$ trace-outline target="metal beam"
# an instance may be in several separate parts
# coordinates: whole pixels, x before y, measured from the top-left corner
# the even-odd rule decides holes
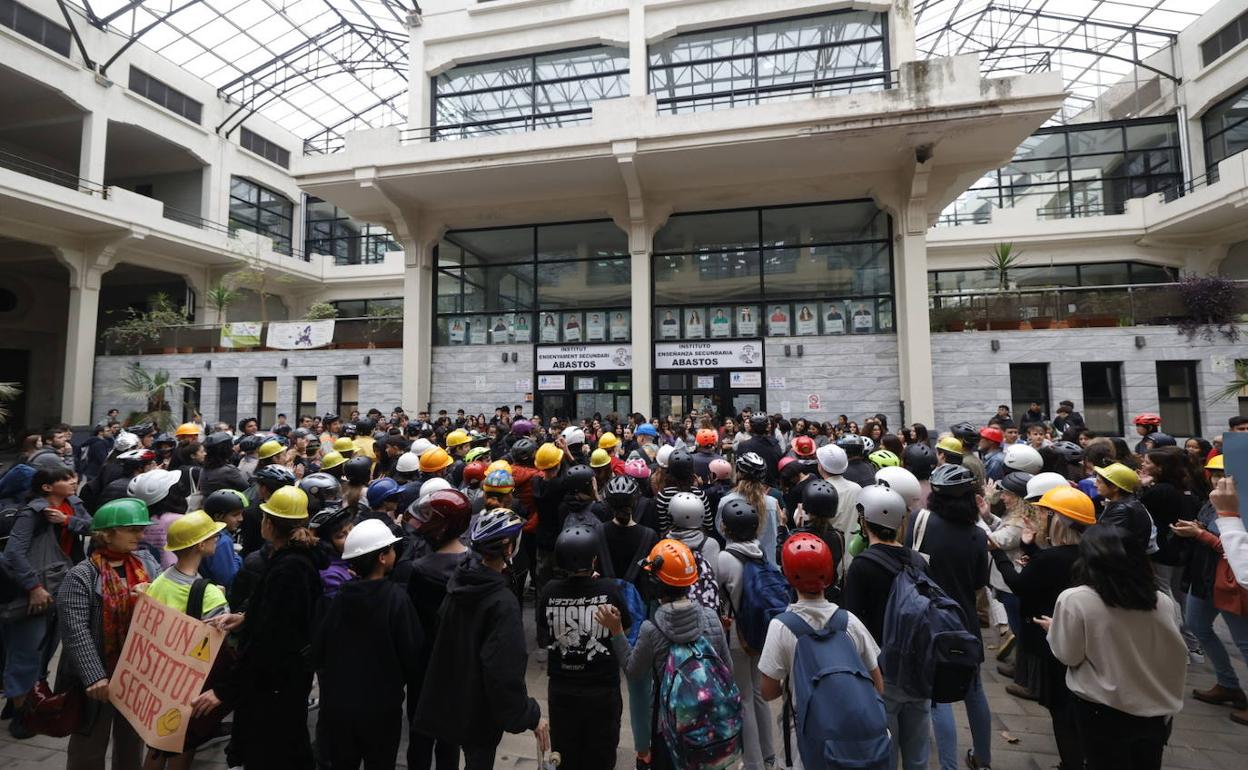
[[[82,57],[87,68],[93,70],[95,66],[94,62],[87,52],[85,45],[78,32],[64,0],[56,0],[61,11],[65,21]],[[89,5],[87,5],[87,12],[91,15]]]
[[[100,74],[104,75],[109,67],[130,47],[136,43],[145,34],[157,26],[164,23],[175,14],[200,2],[202,0],[188,0],[184,4],[172,9],[164,15],[159,17],[151,23],[137,32],[129,36],[127,40],[99,69]]]

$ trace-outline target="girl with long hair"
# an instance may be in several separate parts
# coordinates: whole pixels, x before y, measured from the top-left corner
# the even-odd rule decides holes
[[[1141,488],[1137,496],[1151,516],[1156,530],[1157,551],[1151,555],[1157,586],[1175,600],[1175,619],[1183,630],[1189,653],[1194,662],[1203,653],[1194,634],[1183,626],[1182,617],[1184,594],[1181,587],[1183,567],[1191,550],[1192,541],[1173,536],[1171,526],[1180,521],[1192,521],[1196,519],[1201,503],[1200,488],[1193,472],[1188,454],[1180,448],[1171,446],[1152,449],[1146,452],[1140,466]]]
[[[730,500],[741,499],[747,503],[759,514],[758,539],[764,558],[771,564],[776,566],[776,556],[780,510],[779,502],[769,494],[770,487],[765,480],[766,467],[755,461],[761,460],[750,452],[738,459],[736,466],[736,482],[730,491],[720,499],[716,514],[716,526],[722,534],[723,529],[719,513]]]

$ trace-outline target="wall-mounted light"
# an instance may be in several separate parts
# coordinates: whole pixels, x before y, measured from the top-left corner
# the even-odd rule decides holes
[[[514,351],[510,353],[510,359],[512,363],[517,363],[518,361],[518,353]]]
[[[209,358],[209,360],[206,360],[204,364],[204,368],[210,370],[212,366],[212,362]]]
[[[282,368],[287,368],[288,364],[288,359],[286,358],[282,358],[280,364]]]
[[[1137,349],[1143,349],[1146,345],[1146,338],[1141,335],[1137,335],[1134,339],[1134,344]]]
[[[997,339],[993,339],[990,343],[991,350],[994,352],[998,352],[1000,349],[1000,341]]]
[[[804,353],[804,345],[798,344],[796,348],[797,352],[797,357],[803,357]]]
[[[368,366],[371,364],[371,357],[370,355],[366,355],[363,359],[363,365]]]
[[[789,344],[785,344],[783,347],[784,357],[791,357],[791,348]]]
[[[501,359],[503,363],[507,363],[509,359],[508,353],[504,352],[501,355]]]

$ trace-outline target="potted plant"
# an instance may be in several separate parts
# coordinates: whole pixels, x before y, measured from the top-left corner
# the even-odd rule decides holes
[[[148,297],[148,309],[143,312],[130,307],[122,311],[126,318],[103,331],[105,342],[125,352],[173,353],[178,351],[173,347],[156,347],[161,340],[162,333],[167,329],[185,325],[187,321],[184,307],[174,305],[170,297],[161,291]]]
[[[1238,342],[1240,336],[1239,323],[1243,303],[1236,284],[1232,279],[1214,275],[1204,276],[1188,275],[1181,280],[1178,287],[1185,314],[1177,323],[1179,333],[1184,334],[1190,341],[1198,336],[1207,341],[1212,341],[1217,334],[1230,342]]]
[[[284,275],[271,275],[264,263],[254,260],[248,267],[240,269],[226,275],[224,280],[226,284],[235,290],[247,289],[258,296],[260,303],[260,323],[268,323],[267,306],[268,297],[273,296],[272,289],[275,282],[287,282],[291,279]]]
[[[225,324],[227,309],[239,299],[239,291],[224,283],[219,283],[208,290],[206,297],[208,304],[217,312],[217,326]]]
[[[403,307],[385,307],[375,312],[368,321],[366,331],[367,348],[376,348],[376,337],[385,332],[391,332],[395,329],[401,327],[403,320]],[[401,341],[389,340],[382,344],[387,347],[397,347],[401,345]]]
[[[332,319],[338,317],[338,310],[334,305],[324,302],[311,303],[305,314],[305,320],[317,320]]]
[[[136,362],[127,368],[124,376],[120,382],[113,390],[115,394],[130,401],[143,403],[144,409],[131,412],[126,419],[126,425],[150,423],[160,431],[170,431],[177,425],[173,417],[168,398],[172,393],[184,393],[188,390],[193,390],[193,385],[186,380],[174,378],[165,370],[147,371]]]
[[[998,291],[1005,292],[1008,288],[1008,271],[1020,263],[1022,256],[1022,252],[1016,249],[1013,243],[998,243],[988,257],[986,261],[989,268],[998,275]]]
[[[16,382],[0,382],[0,425],[6,424],[11,414],[9,407],[12,404],[20,397],[22,390],[21,385]]]
[[[1248,397],[1248,359],[1236,359],[1234,366],[1234,376],[1226,385],[1213,396],[1212,401],[1216,402],[1239,397]]]

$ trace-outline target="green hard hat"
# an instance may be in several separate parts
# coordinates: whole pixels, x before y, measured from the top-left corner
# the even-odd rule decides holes
[[[151,523],[147,506],[141,499],[128,497],[114,500],[104,504],[95,512],[92,523],[92,530],[96,531],[120,527],[135,526],[146,526]]]

